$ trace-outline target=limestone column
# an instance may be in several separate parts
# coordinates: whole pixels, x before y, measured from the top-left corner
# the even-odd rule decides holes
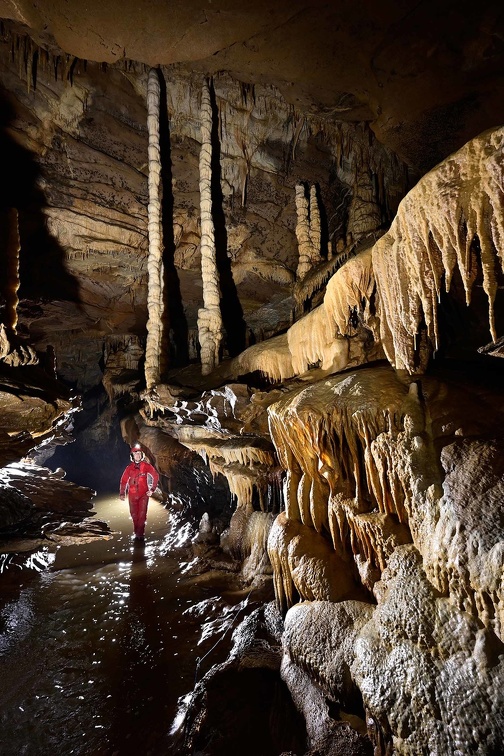
[[[1,212],[0,219],[0,239],[1,251],[0,258],[3,262],[4,269],[5,283],[2,287],[5,300],[4,324],[8,332],[16,334],[18,313],[17,315],[19,280],[19,266],[20,244],[18,212],[16,208],[9,208]]]
[[[321,223],[320,212],[315,184],[312,184],[310,188],[310,201],[309,210],[310,214],[309,225],[309,232],[312,249],[312,260],[314,264],[320,261],[321,245]]]
[[[212,147],[211,143],[212,123],[212,110],[208,83],[205,79],[202,89],[201,112],[201,147],[199,163],[200,206],[201,224],[201,257],[203,292],[203,306],[198,313],[198,333],[201,351],[202,375],[208,375],[219,362],[219,351],[223,333],[222,318],[220,307],[220,298],[219,279],[216,258],[214,227],[212,215],[211,172]]]
[[[297,270],[297,279],[302,280],[311,268],[311,245],[309,215],[309,207],[308,200],[305,194],[304,184],[298,183],[295,188],[296,194],[295,198],[297,215],[296,234],[298,242],[299,258]]]
[[[162,333],[163,293],[162,232],[161,207],[161,165],[159,131],[160,87],[157,69],[150,69],[147,88],[148,154],[149,173],[148,178],[148,236],[149,242],[148,265],[148,294],[147,301],[148,313],[145,364],[145,377],[147,389],[153,388],[160,380],[160,357]]]
[[[301,183],[296,185],[296,206],[297,216],[296,235],[298,240],[299,258],[297,270],[297,279],[302,280],[306,275],[321,259],[321,223],[316,188],[314,184],[310,187],[309,200],[306,196],[304,187]]]

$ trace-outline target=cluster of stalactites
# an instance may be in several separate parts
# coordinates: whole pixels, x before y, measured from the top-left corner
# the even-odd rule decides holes
[[[371,589],[395,547],[411,540],[408,525],[414,495],[403,473],[405,449],[423,428],[423,417],[415,391],[401,384],[386,368],[337,377],[294,392],[269,407],[270,430],[280,462],[287,471],[284,487],[285,513],[288,522],[303,524],[305,536],[314,531],[331,545],[334,553],[343,560],[354,559],[361,574],[362,583]],[[288,588],[290,577],[285,561],[279,557],[282,564],[276,587],[278,604],[283,606],[292,604],[292,593]],[[270,557],[275,561],[275,550],[286,551],[284,541],[290,531],[280,528],[276,534],[276,542],[269,545]]]
[[[484,288],[488,298],[490,331],[493,341],[497,339],[493,305],[497,288],[497,271],[504,268],[504,162],[503,157],[504,127],[483,133],[427,174],[403,200],[390,230],[376,242],[342,265],[329,280],[322,305],[295,323],[281,340],[270,345],[254,345],[237,358],[238,367],[259,371],[271,381],[282,381],[303,373],[315,365],[334,372],[356,364],[349,356],[348,336],[354,335],[353,323],[357,314],[360,322],[367,326],[393,366],[413,374],[427,362],[419,353],[417,342],[424,322],[430,342],[435,350],[440,346],[437,311],[444,276],[444,289],[449,290],[454,270],[457,265],[464,285],[468,305],[477,270],[476,246],[479,246]],[[304,212],[302,243],[308,245],[309,238],[305,199],[303,191]]]
[[[212,107],[208,82],[204,80],[202,88],[201,109],[201,147],[199,164],[200,209],[201,217],[201,257],[203,292],[203,306],[198,313],[198,330],[201,352],[202,374],[207,376],[219,363],[219,352],[223,334],[223,327],[220,306],[220,297],[219,278],[216,257],[214,226],[212,212],[211,168],[212,156]]]
[[[184,444],[198,453],[208,465],[213,476],[220,474],[226,478],[231,494],[235,497],[238,509],[242,509],[250,513],[253,509],[253,503],[256,493],[261,509],[264,509],[268,485],[268,471],[276,467],[276,459],[272,449],[264,449],[242,441],[214,438],[209,438],[204,440],[194,440],[184,439]]]
[[[297,279],[303,279],[310,270],[317,264],[321,262],[321,222],[316,189],[315,185],[311,185],[308,198],[303,183],[298,183],[295,188],[296,193],[295,197],[297,216],[296,233],[299,252],[299,260],[297,270]]]
[[[380,337],[388,359],[395,367],[414,372],[416,363],[416,341],[423,320],[435,351],[440,346],[437,310],[444,278],[444,289],[449,291],[454,269],[458,268],[466,292],[466,303],[470,304],[471,292],[478,270],[476,250],[478,246],[483,278],[483,287],[488,299],[489,330],[493,341],[497,339],[493,306],[497,288],[497,268],[504,269],[504,127],[482,133],[422,178],[403,200],[389,231],[375,245],[372,258],[380,305]]]

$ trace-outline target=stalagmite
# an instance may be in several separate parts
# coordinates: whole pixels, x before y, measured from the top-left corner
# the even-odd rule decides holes
[[[296,193],[295,197],[297,217],[296,234],[299,250],[299,260],[297,270],[297,278],[302,279],[311,270],[312,246],[310,235],[309,208],[308,200],[305,194],[305,189],[303,184],[299,183],[296,186]]]
[[[147,390],[152,389],[160,380],[160,357],[162,342],[163,287],[162,236],[161,205],[161,163],[159,135],[160,84],[157,70],[151,69],[148,76],[147,97],[149,143],[148,148],[149,176],[148,184],[149,194],[148,217],[149,246],[148,265],[148,311],[147,334],[145,362],[145,375]]]
[[[212,146],[211,142],[212,126],[212,110],[208,82],[204,81],[202,89],[201,110],[201,146],[199,166],[200,172],[199,184],[200,188],[201,236],[201,258],[203,289],[203,306],[198,313],[198,330],[201,352],[202,374],[207,376],[219,362],[219,351],[223,335],[222,318],[220,307],[220,295],[212,212],[211,169]]]
[[[313,183],[310,189],[310,207],[309,232],[312,249],[312,260],[315,262],[320,261],[321,241],[321,221],[317,195],[316,187]]]
[[[297,278],[300,282],[321,260],[321,223],[316,186],[311,185],[308,199],[305,193],[305,186],[299,182],[296,186],[296,197],[295,197],[297,216],[296,234],[298,242],[299,254],[299,260],[297,270]]]

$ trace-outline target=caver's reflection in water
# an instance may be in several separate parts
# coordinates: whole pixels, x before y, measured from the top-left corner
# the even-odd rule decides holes
[[[118,756],[155,753],[164,734],[169,728],[166,698],[162,692],[169,683],[168,670],[164,649],[164,639],[169,628],[166,622],[162,622],[159,615],[161,602],[155,583],[155,577],[149,568],[148,547],[136,543],[132,549],[129,594],[121,635],[117,639],[120,644],[115,680],[115,688],[112,692],[114,721],[110,723],[109,738],[110,747],[109,754]]]

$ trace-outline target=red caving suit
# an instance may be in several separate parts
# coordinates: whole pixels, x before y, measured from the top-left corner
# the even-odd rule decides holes
[[[148,490],[154,491],[158,484],[159,476],[154,467],[143,459],[140,463],[131,462],[123,472],[120,483],[120,496],[124,497],[127,492],[128,497],[130,512],[133,522],[135,536],[142,538],[144,534],[147,514],[148,498],[147,494]]]

